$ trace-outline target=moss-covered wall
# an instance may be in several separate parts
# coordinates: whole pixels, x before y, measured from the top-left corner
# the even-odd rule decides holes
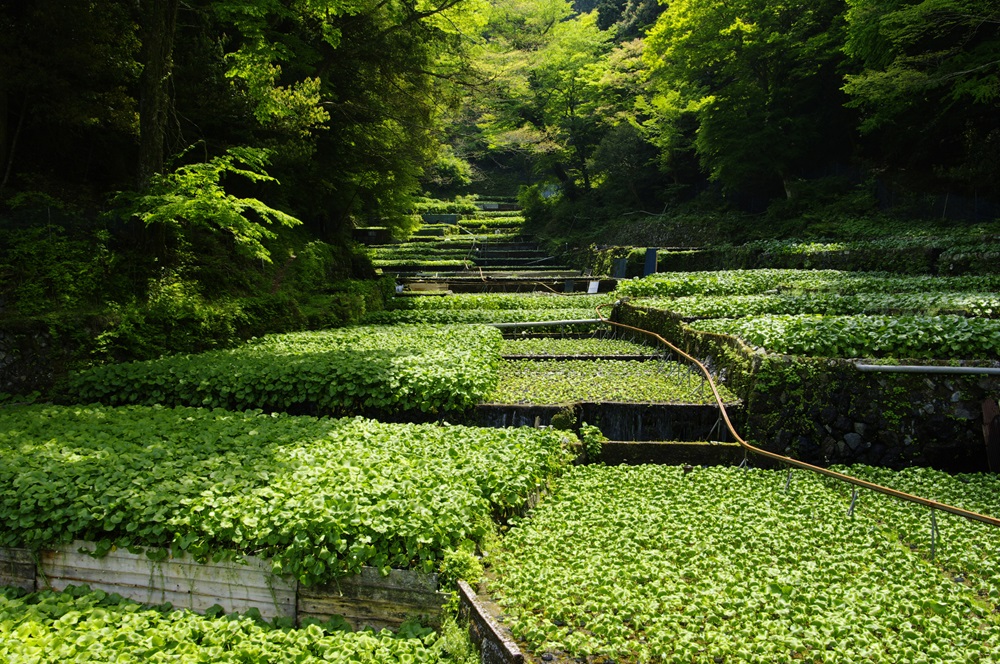
[[[859,372],[852,361],[767,355],[752,349],[731,337],[690,330],[676,314],[624,304],[615,307],[614,320],[655,332],[705,363],[745,403],[741,419],[734,423],[744,438],[766,449],[821,465],[859,463],[889,466],[926,465],[953,471],[982,471],[987,469],[980,407],[984,398],[1000,396],[1000,377]]]

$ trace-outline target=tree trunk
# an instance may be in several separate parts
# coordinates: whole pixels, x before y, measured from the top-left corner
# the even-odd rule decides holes
[[[591,189],[591,181],[588,167],[587,166],[587,160],[581,148],[578,143],[575,149],[583,182],[584,191],[589,192]]]
[[[563,187],[564,195],[570,200],[575,200],[577,195],[575,184],[572,178],[571,179],[562,164],[556,161],[551,168],[553,173],[561,183]]]
[[[0,134],[0,139],[4,139],[0,151],[4,155],[4,159],[0,164],[3,164],[3,173],[0,179],[0,197],[2,197],[11,176],[17,145],[24,125],[28,107],[28,98],[26,94],[23,100],[17,126],[8,146],[6,141],[7,123],[9,121],[6,94],[0,101],[3,105],[3,109],[0,113],[0,118],[3,122],[4,130]]]
[[[795,180],[782,172],[779,172],[783,187],[786,196],[786,200],[792,200],[795,196]]]
[[[0,90],[0,165],[5,165],[8,163],[9,145],[8,147],[9,133],[8,125],[9,119],[9,94],[4,90]]]
[[[138,184],[140,189],[145,189],[155,173],[163,172],[166,131],[170,101],[169,85],[172,68],[172,56],[179,0],[143,0],[140,5],[143,70],[139,82],[139,143]]]

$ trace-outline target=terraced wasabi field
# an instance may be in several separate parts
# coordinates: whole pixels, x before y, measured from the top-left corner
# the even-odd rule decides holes
[[[187,356],[172,356],[150,361],[101,366],[71,375],[63,400],[74,403],[97,401],[111,405],[137,404],[199,406],[237,410],[253,409],[327,415],[448,413],[461,412],[481,400],[495,384],[501,338],[499,331],[484,325],[428,325],[362,326],[322,331],[266,336],[234,349]]]
[[[544,251],[533,239],[524,236],[522,229],[524,219],[517,210],[462,209],[454,213],[426,216],[434,221],[424,224],[412,235],[404,240],[371,247],[374,265],[385,274],[390,274],[404,281],[455,280],[486,278],[514,281],[522,278],[545,279],[579,275],[579,271],[571,268],[558,258]]]
[[[488,400],[498,403],[533,404],[559,404],[577,402],[679,403],[686,404],[703,404],[714,403],[713,395],[702,377],[687,366],[674,362],[601,359],[593,360],[539,360],[504,361],[500,366],[498,387],[487,396]],[[723,388],[723,398],[731,403],[738,399]]]
[[[610,295],[591,295],[583,294],[565,295],[548,292],[515,294],[503,293],[461,293],[443,297],[433,296],[399,297],[395,299],[386,310],[369,314],[364,321],[376,324],[431,323],[443,324],[468,323],[491,324],[525,322],[588,320],[596,318],[596,306],[610,302]],[[552,327],[548,331],[585,333],[591,330],[583,326],[570,329]]]
[[[25,595],[9,588],[0,588],[0,658],[8,662],[206,662],[278,664],[321,661],[366,664],[458,663],[471,664],[477,661],[453,630],[451,640],[416,624],[398,634],[345,631],[336,624],[312,624],[302,629],[270,625],[251,616],[200,615],[185,611],[171,611],[169,607],[149,607],[101,592],[91,592],[85,587],[72,587],[60,593],[46,591]]]
[[[536,337],[534,338],[509,338],[504,340],[501,351],[504,356],[562,357],[610,356],[633,357],[639,356],[654,357],[663,353],[651,346],[620,339],[596,337],[582,338]]]
[[[79,540],[96,542],[98,551],[134,547],[171,547],[201,559],[227,552],[261,556],[272,560],[276,572],[288,574],[307,585],[325,583],[368,566],[433,572],[467,540],[480,546],[492,532],[491,519],[517,511],[550,479],[558,475],[571,457],[567,438],[558,431],[529,429],[505,430],[432,425],[386,424],[360,418],[323,419],[192,408],[27,406],[0,410],[0,547],[44,548]]]
[[[991,527],[939,516],[942,540],[934,563],[930,559],[929,519],[927,511],[865,491],[850,515],[850,490],[814,475],[734,468],[626,467],[579,466],[563,477],[553,495],[508,533],[494,559],[492,588],[514,633],[536,653],[558,662],[995,662],[1000,651],[1000,621],[996,615],[1000,589],[995,556],[1000,535]],[[947,497],[994,514],[1000,513],[1000,481],[994,476],[954,477],[921,469],[897,475],[863,467],[847,470],[932,496]]]
[[[998,275],[950,277],[908,276],[828,270],[764,270],[656,274],[621,284],[617,293],[635,298],[636,305],[674,312],[688,319],[694,329],[737,336],[748,343],[774,353],[805,356],[863,358],[955,359],[997,362],[1000,358],[1000,300],[995,296],[1000,284]]]
[[[199,560],[257,555],[302,586],[332,583],[365,567],[438,573],[445,591],[462,577],[492,596],[529,660],[592,664],[812,662],[1000,662],[1000,529],[937,513],[933,538],[928,510],[806,473],[705,465],[573,465],[599,458],[605,436],[598,427],[577,420],[578,404],[616,402],[641,419],[647,405],[714,410],[705,380],[663,350],[590,323],[597,306],[625,296],[644,308],[674,312],[695,329],[736,335],[760,351],[840,357],[919,357],[995,361],[999,338],[995,277],[937,279],[824,271],[759,270],[665,274],[622,283],[615,294],[450,293],[451,275],[432,296],[408,290],[360,327],[267,337],[233,350],[96,368],[73,375],[61,394],[64,404],[0,407],[0,546],[40,550],[78,540],[93,541],[99,554],[115,549],[183,552]],[[408,623],[399,633],[345,632],[343,620],[300,626],[247,616],[200,615],[135,604],[114,595],[72,587],[61,593],[0,590],[0,655],[5,661],[476,662],[479,657],[447,616],[439,631]],[[521,218],[515,213],[478,212],[456,224],[430,224],[409,243],[374,248],[383,270],[493,269],[483,246],[520,235]],[[1000,480],[985,474],[953,476],[921,468],[901,472],[855,465],[847,473],[1000,517]],[[485,402],[502,402],[541,424],[534,407],[559,411],[547,427],[485,428],[456,425]],[[537,258],[508,248],[504,270],[534,271]],[[723,383],[723,400],[740,401]]]

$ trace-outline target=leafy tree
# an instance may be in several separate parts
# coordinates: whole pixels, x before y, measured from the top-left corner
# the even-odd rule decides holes
[[[60,198],[72,197],[92,205],[108,187],[118,186],[134,172],[134,163],[129,163],[136,129],[137,104],[132,90],[138,79],[138,35],[128,7],[113,0],[95,0],[85,3],[66,0],[28,0],[0,3],[0,111],[0,200],[9,199],[21,191],[32,189]]]
[[[589,70],[591,82],[597,93],[596,113],[601,119],[604,131],[591,160],[593,171],[600,180],[599,188],[602,200],[612,206],[637,207],[655,207],[662,190],[661,176],[657,168],[658,152],[643,124],[648,118],[646,107],[642,102],[645,98],[648,79],[648,69],[643,61],[644,39],[636,39],[617,45],[600,63]]]
[[[604,176],[600,187],[606,202],[632,208],[645,207],[654,200],[659,182],[659,178],[655,165],[657,154],[654,146],[645,140],[638,128],[628,123],[621,123],[609,130],[595,150],[593,157],[594,170]]]
[[[266,205],[256,198],[240,198],[226,192],[222,185],[223,178],[228,175],[238,175],[253,183],[276,182],[265,170],[268,156],[264,150],[248,148],[230,148],[224,156],[216,157],[206,162],[181,166],[171,173],[152,175],[146,188],[140,194],[124,194],[120,198],[125,215],[137,217],[148,226],[159,225],[181,231],[194,227],[204,228],[214,233],[227,233],[241,253],[269,262],[271,256],[262,241],[276,237],[265,225],[275,223],[285,226],[294,226],[302,223],[290,215]]]
[[[653,25],[666,6],[655,0],[600,0],[597,6],[598,16],[598,26],[604,30],[613,28],[617,39],[623,41],[635,39],[644,35],[647,28]]]
[[[416,4],[399,0],[336,1],[281,4],[262,14],[240,2],[226,3],[222,17],[239,27],[240,40],[227,55],[229,80],[246,101],[263,131],[253,133],[275,152],[272,171],[282,180],[284,195],[314,232],[333,238],[355,220],[402,225],[413,194],[418,193],[421,177],[438,163],[442,152],[443,119],[450,108],[456,106],[469,71],[467,49],[485,22],[481,0],[438,0]]]
[[[488,54],[484,60],[495,75],[490,107],[480,120],[493,148],[526,151],[534,157],[539,169],[554,174],[571,198],[579,190],[588,191],[592,185],[589,161],[601,136],[602,119],[598,112],[599,99],[593,71],[609,49],[609,36],[597,29],[596,12],[574,16],[569,2],[554,0],[536,5],[513,4],[504,6],[492,20],[487,33],[490,39]]]
[[[842,101],[839,70],[843,33],[841,0],[766,2],[759,0],[678,0],[670,3],[648,35],[644,57],[651,70],[652,98],[647,107],[657,115],[652,128],[662,151],[668,154],[685,141],[684,116],[694,116],[697,128],[692,145],[702,166],[710,178],[733,190],[776,191],[781,184],[787,197],[792,197],[796,178],[829,162],[847,158],[842,146],[849,145],[847,123],[839,111]]]
[[[65,0],[29,0],[16,6],[4,2],[0,10],[0,65],[11,74],[0,81],[0,173],[9,194],[33,185],[57,196],[78,197],[81,183],[93,187],[89,205],[100,208],[103,197],[115,190],[152,187],[159,196],[187,167],[196,170],[225,162],[232,147],[269,151],[269,171],[282,185],[242,192],[240,199],[267,194],[267,208],[293,210],[316,232],[337,239],[351,224],[371,220],[392,223],[402,217],[425,172],[440,159],[445,111],[458,103],[469,68],[467,50],[485,22],[485,0],[305,0],[238,2],[234,0],[143,0],[133,3],[104,0],[82,3]],[[70,168],[83,160],[90,171]]]
[[[910,183],[917,185],[935,181],[965,189],[1000,194],[1000,55],[1000,6],[989,0],[848,0],[846,51],[859,66],[859,72],[847,76],[845,90],[851,96],[850,105],[862,111],[861,129],[872,140],[869,158],[883,168],[922,174]]]

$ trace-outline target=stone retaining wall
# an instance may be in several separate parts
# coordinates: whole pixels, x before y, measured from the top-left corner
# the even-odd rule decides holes
[[[721,424],[717,405],[619,402],[576,402],[558,405],[491,404],[478,404],[472,423],[478,426],[494,427],[551,426],[576,429],[576,424],[585,423],[597,426],[607,439],[622,441],[683,441],[730,440],[728,432]],[[742,410],[740,403],[728,404],[730,416],[737,416]]]
[[[910,465],[925,465],[955,472],[988,471],[982,428],[981,404],[986,397],[1000,397],[1000,376],[864,373],[848,360],[771,355],[753,350],[735,338],[691,330],[677,314],[624,304],[615,307],[615,320],[660,334],[686,352],[706,362],[719,379],[743,400],[743,413],[733,421],[742,436],[768,450],[822,465],[861,463],[899,468]]]

